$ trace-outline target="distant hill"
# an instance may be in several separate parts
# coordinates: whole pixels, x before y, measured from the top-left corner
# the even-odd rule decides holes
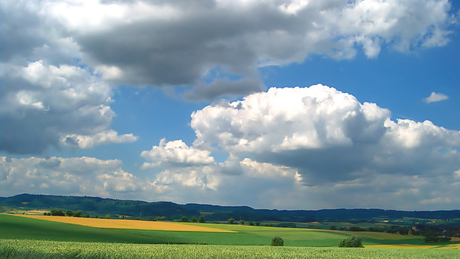
[[[405,211],[374,209],[339,209],[317,210],[279,210],[257,209],[246,206],[224,206],[200,204],[188,204],[182,205],[169,202],[151,202],[127,200],[108,199],[95,197],[60,196],[45,195],[22,194],[5,198],[0,198],[0,206],[19,209],[52,209],[59,208],[63,210],[81,210],[92,215],[104,215],[108,214],[113,216],[122,215],[147,219],[164,216],[169,220],[178,219],[184,216],[197,218],[202,215],[208,221],[219,221],[226,220],[230,218],[239,219],[243,219],[247,221],[279,221],[302,222],[325,221],[356,221],[380,218],[393,219],[408,217],[426,219],[449,219],[460,218],[460,210],[442,211]]]

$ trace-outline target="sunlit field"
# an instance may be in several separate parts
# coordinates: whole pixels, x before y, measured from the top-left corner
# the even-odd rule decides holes
[[[126,259],[133,258],[359,258],[374,258],[378,259],[399,258],[437,259],[438,258],[458,258],[459,252],[455,250],[425,249],[394,249],[372,248],[327,248],[293,247],[248,246],[214,245],[160,245],[93,243],[77,242],[35,241],[30,240],[0,240],[0,258],[7,258],[86,258],[122,258]]]
[[[120,220],[43,216],[17,216],[0,214],[0,258],[168,258],[423,258],[458,258],[460,243],[424,244],[422,237],[405,236],[382,233],[377,233],[321,230],[248,226],[223,224],[209,224],[165,222],[153,222],[133,220]],[[365,248],[337,248],[338,242],[342,239],[355,234],[362,235]],[[285,240],[284,247],[270,247],[270,241],[273,236],[280,236]]]
[[[110,219],[89,218],[73,217],[48,216],[28,215],[20,215],[18,214],[14,216],[17,216],[50,221],[84,226],[100,228],[130,229],[143,230],[153,230],[170,231],[215,232],[234,232],[234,231],[222,229],[199,226],[197,224],[191,225],[184,224],[178,223],[166,222],[148,221],[132,220]]]

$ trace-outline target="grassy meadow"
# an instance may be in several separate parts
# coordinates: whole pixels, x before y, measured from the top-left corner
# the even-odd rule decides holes
[[[423,242],[424,237],[371,232],[358,232],[269,227],[240,225],[158,222],[80,218],[76,221],[71,217],[33,216],[27,217],[14,215],[0,214],[0,258],[144,258],[306,258],[454,258],[453,254],[459,255],[460,244],[444,244],[428,245]],[[362,236],[365,249],[349,249],[336,247],[339,241],[351,235]],[[284,247],[269,247],[270,241],[275,235],[284,238]],[[129,228],[129,226],[138,226],[145,225],[142,229]],[[161,223],[169,226],[165,229],[160,229]],[[171,231],[172,224],[176,231]],[[120,224],[126,227],[117,228]]]

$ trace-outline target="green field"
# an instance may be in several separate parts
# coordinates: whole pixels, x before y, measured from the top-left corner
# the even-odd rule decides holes
[[[435,249],[429,249],[436,246],[424,245],[422,237],[406,236],[382,233],[337,231],[247,226],[222,224],[202,224],[208,227],[237,231],[234,233],[224,233],[115,229],[97,228],[8,215],[0,214],[0,258],[423,258],[459,258],[458,246],[445,244],[438,244],[435,248],[454,248],[449,250]],[[403,244],[410,248],[350,248],[337,248],[338,241],[351,235],[362,235],[364,245]],[[281,236],[285,242],[285,247],[274,247],[268,246],[273,236]],[[198,223],[176,223],[180,225],[190,225]]]
[[[163,231],[95,228],[36,219],[0,214],[0,231],[2,239],[27,239],[61,241],[92,242],[123,243],[156,244],[199,244],[222,245],[269,245],[273,236],[279,236],[283,238],[286,246],[326,247],[337,246],[340,240],[352,235],[362,235],[364,245],[388,244],[423,244],[423,237],[405,236],[382,233],[361,232],[357,233],[350,232],[284,228],[264,227],[218,224],[203,224],[204,226],[235,231],[238,233],[183,232],[173,231]],[[196,223],[180,223],[192,225]]]
[[[437,259],[438,258],[458,258],[459,254],[458,250],[450,250],[428,249],[421,250],[417,249],[387,249],[333,248],[289,247],[251,246],[209,245],[161,245],[94,243],[74,242],[39,241],[34,240],[0,240],[0,258],[27,258],[31,259],[40,258],[109,258],[121,258],[125,259],[134,258],[374,258],[378,259],[399,258]]]

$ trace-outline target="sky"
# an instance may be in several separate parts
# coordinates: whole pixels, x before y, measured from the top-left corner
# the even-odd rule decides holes
[[[0,5],[1,18],[0,33],[0,197],[7,197],[22,193],[105,197],[109,198],[223,205],[244,205],[256,208],[291,209],[373,208],[407,210],[452,210],[460,207],[460,2],[451,0],[141,0],[1,0]]]

